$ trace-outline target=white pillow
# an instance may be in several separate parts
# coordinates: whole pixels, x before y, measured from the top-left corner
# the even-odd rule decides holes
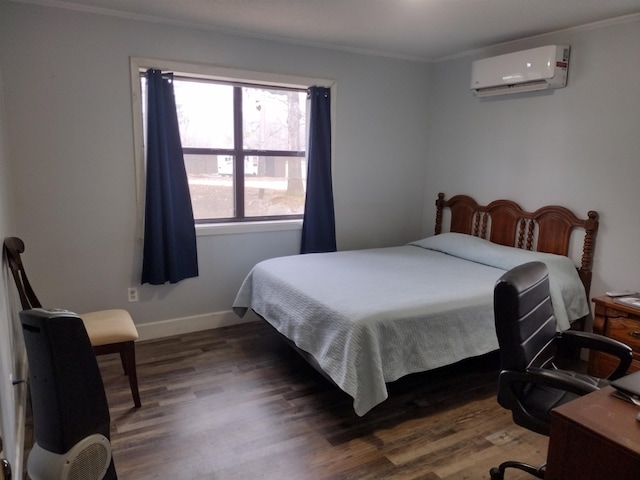
[[[574,262],[566,256],[532,251],[492,243],[486,240],[470,235],[450,232],[432,236],[408,244],[436,251],[508,271],[516,266],[533,261],[539,261],[546,264],[549,274],[549,280],[552,300],[557,321],[561,329],[569,328],[569,322],[590,314],[590,312],[585,290],[576,269]]]

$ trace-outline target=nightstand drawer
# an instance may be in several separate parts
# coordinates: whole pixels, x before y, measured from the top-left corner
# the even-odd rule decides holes
[[[636,352],[640,352],[640,322],[632,319],[620,317],[608,317],[607,327],[604,333],[606,336],[620,341],[628,345]]]
[[[612,298],[604,296],[592,299],[595,305],[593,324],[593,332],[622,342],[631,347],[633,351],[633,360],[628,372],[640,370],[640,310],[635,308],[615,303]],[[591,351],[589,358],[589,373],[599,377],[605,377],[613,371],[619,362],[615,357],[596,351]]]
[[[600,378],[606,378],[616,369],[619,363],[619,359],[618,358],[608,354],[600,352],[592,352],[589,359],[589,374],[593,375]],[[635,353],[632,362],[627,372],[630,373],[640,370],[640,358]]]

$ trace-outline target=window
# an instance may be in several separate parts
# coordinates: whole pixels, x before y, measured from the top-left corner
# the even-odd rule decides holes
[[[182,147],[189,184],[195,222],[200,223],[301,218],[304,211],[306,171],[307,99],[306,88],[296,88],[196,77],[174,72],[174,87]],[[144,74],[140,76],[142,99],[146,98],[146,80]]]

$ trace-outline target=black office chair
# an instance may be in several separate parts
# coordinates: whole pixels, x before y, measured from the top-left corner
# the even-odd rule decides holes
[[[503,275],[496,284],[494,291],[494,310],[496,331],[500,347],[501,369],[498,388],[498,403],[511,412],[515,423],[532,431],[548,436],[550,429],[550,413],[553,408],[609,384],[609,380],[625,375],[633,357],[631,348],[620,342],[596,334],[574,331],[557,332],[550,296],[548,275],[546,265],[540,262],[532,262],[514,268]],[[577,348],[595,349],[619,357],[619,365],[607,379],[601,379],[584,374],[558,368],[563,354],[575,352]],[[508,461],[490,470],[490,479],[503,480],[506,468],[516,468],[527,472],[539,478],[544,478],[545,464],[538,467],[515,461]]]

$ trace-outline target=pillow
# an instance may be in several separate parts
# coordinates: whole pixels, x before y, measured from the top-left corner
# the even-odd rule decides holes
[[[566,256],[532,251],[492,243],[487,240],[470,235],[450,232],[432,236],[408,244],[419,247],[440,252],[507,271],[521,264],[533,261],[539,261],[546,264],[549,274],[550,290],[556,318],[559,326],[563,330],[569,328],[569,322],[590,314],[590,312],[585,290],[576,269],[574,262]]]
[[[502,257],[507,254],[507,249],[518,250],[512,247],[505,247],[501,245],[494,244],[484,239],[470,235],[458,233],[443,233],[410,243],[410,244],[431,250],[439,251],[451,255],[498,268],[502,268]]]

